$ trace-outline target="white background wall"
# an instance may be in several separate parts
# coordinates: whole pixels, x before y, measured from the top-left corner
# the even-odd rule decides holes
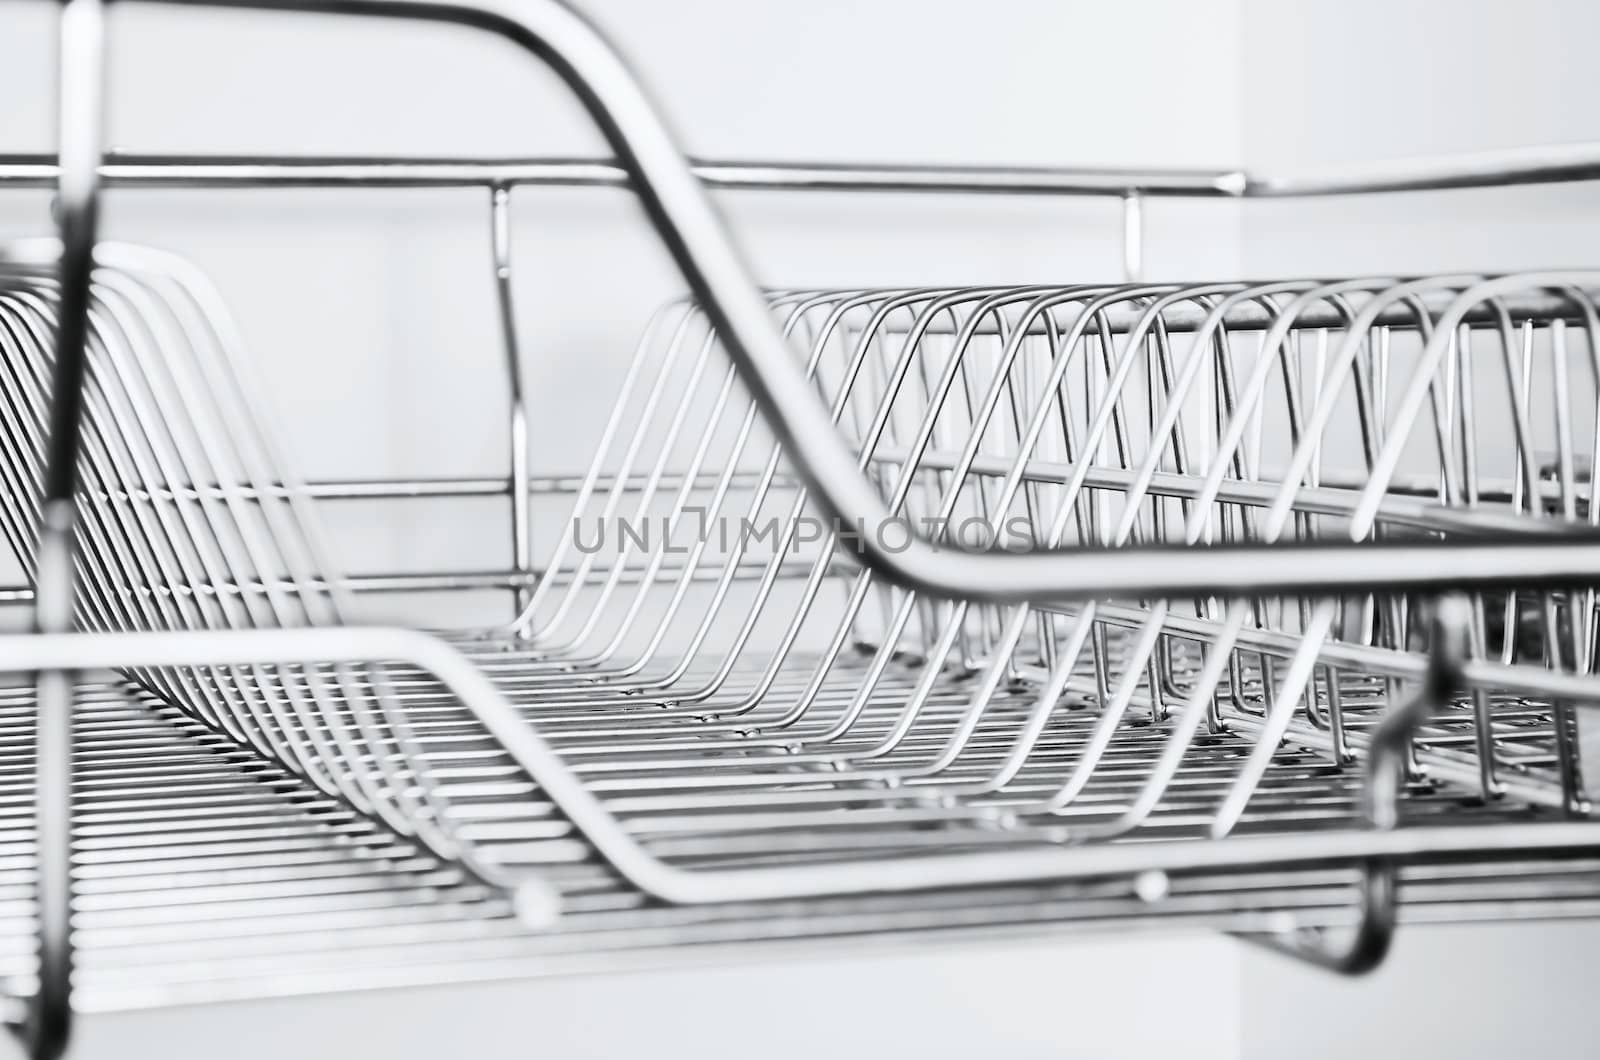
[[[1585,0],[1123,0],[995,0],[981,5],[923,0],[821,0],[803,5],[702,0],[588,0],[584,5],[636,61],[692,151],[705,156],[1102,165],[1290,166],[1600,136],[1592,53],[1600,9]],[[112,193],[105,218],[110,237],[158,244],[192,257],[219,285],[261,363],[299,470],[308,477],[502,471],[504,446],[483,195],[463,192],[140,192]],[[114,12],[112,142],[132,151],[589,155],[600,145],[552,81],[508,48],[451,31],[119,5]],[[1561,1043],[1596,1040],[1581,975],[1594,929],[1406,931],[1394,963],[1373,980],[1342,985],[1263,956],[1173,942],[1142,976],[1103,984],[1107,992],[1214,989],[1218,1004],[1242,1004],[1245,1050],[1257,1056],[1509,1053],[1530,1027]],[[1600,191],[1583,187],[1256,206],[1150,203],[1148,274],[1163,278],[1558,264],[1591,262]],[[1114,202],[743,195],[721,200],[765,281],[772,285],[1101,280],[1118,275],[1118,213]],[[625,357],[648,312],[681,287],[626,195],[611,191],[523,191],[515,200],[518,310],[536,400],[534,466],[551,472],[581,467]],[[463,505],[400,521],[363,509],[336,517],[358,569],[407,569],[447,562],[487,566],[505,553],[499,507]],[[0,152],[49,150],[52,5],[7,4],[0,47]],[[45,194],[0,191],[0,238],[48,230]],[[1077,995],[1041,1020],[1092,1019],[1100,1004]]]
[[[1241,10],[1242,161],[1255,170],[1281,172],[1441,153],[1473,152],[1600,139],[1600,72],[1588,46],[1600,33],[1600,5],[1580,0],[1247,0]],[[1593,266],[1600,232],[1600,182],[1539,187],[1255,203],[1242,215],[1241,266],[1251,276],[1479,270]]]

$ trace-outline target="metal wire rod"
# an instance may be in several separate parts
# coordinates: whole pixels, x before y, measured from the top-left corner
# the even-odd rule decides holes
[[[689,159],[693,172],[708,188],[758,190],[1070,196],[1217,198],[1293,198],[1515,186],[1600,179],[1600,143],[1575,143],[1466,154],[1390,160],[1309,173],[1261,174],[1238,170],[1130,169],[1051,166],[970,166]],[[102,181],[110,187],[304,187],[629,186],[629,172],[615,161],[599,159],[529,158],[525,159],[457,158],[244,156],[110,152],[101,167]],[[0,154],[0,186],[54,188],[59,173],[55,157],[42,154]]]

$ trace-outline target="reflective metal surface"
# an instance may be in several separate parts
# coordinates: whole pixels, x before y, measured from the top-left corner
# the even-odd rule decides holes
[[[19,851],[0,941],[29,1052],[49,1057],[64,1048],[72,1003],[85,1009],[530,974],[611,961],[677,959],[745,940],[1198,922],[1259,937],[1339,972],[1370,969],[1403,920],[1590,916],[1597,896],[1583,721],[1600,703],[1595,665],[1600,381],[1600,271],[1172,285],[1140,282],[1144,195],[1313,195],[1589,179],[1600,173],[1591,146],[1313,177],[689,163],[631,72],[592,28],[562,4],[378,0],[222,3],[462,23],[505,36],[557,70],[606,135],[616,162],[99,159],[99,4],[66,7],[60,160],[7,160],[0,180],[60,183],[61,238],[0,249],[0,526],[34,581],[38,633],[0,639],[0,671],[40,678],[0,700],[0,737],[24,753],[1,777],[0,845]],[[159,251],[96,242],[94,205],[100,184],[486,185],[513,448],[507,481],[305,484],[289,468],[223,301],[191,266]],[[1027,287],[760,291],[709,202],[704,186],[1122,195],[1127,283]],[[587,473],[535,483],[512,302],[511,186],[622,181],[635,190],[694,295],[651,320]],[[511,570],[351,578],[334,565],[317,506],[329,498],[485,495],[509,498]],[[349,625],[351,590],[474,585],[514,591],[511,622],[441,635]],[[533,549],[531,496],[538,487],[570,495],[573,513],[542,560]],[[117,681],[74,688],[74,672],[117,670]]]

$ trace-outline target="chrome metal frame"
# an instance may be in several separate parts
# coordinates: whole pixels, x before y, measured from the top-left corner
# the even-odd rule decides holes
[[[1128,267],[1136,268],[1145,195],[1286,196],[1528,183],[1600,177],[1600,150],[1591,147],[1296,180],[1262,180],[1239,174],[1158,174],[687,163],[634,76],[593,28],[556,0],[443,3],[426,0],[197,0],[207,4],[455,22],[504,36],[552,67],[581,100],[616,152],[617,162],[129,160],[102,165],[99,153],[102,6],[99,0],[66,0],[63,24],[62,146],[59,162],[9,159],[0,173],[9,183],[59,186],[61,241],[57,345],[38,573],[37,636],[0,639],[0,670],[39,674],[40,883],[59,883],[41,909],[41,981],[24,1028],[32,1054],[58,1056],[70,1026],[70,807],[67,803],[72,677],[77,670],[263,663],[408,662],[440,679],[611,865],[649,895],[688,904],[1254,866],[1360,865],[1364,875],[1361,925],[1351,949],[1313,949],[1314,958],[1344,971],[1360,970],[1380,956],[1394,921],[1394,861],[1587,853],[1600,844],[1600,825],[1576,823],[1394,829],[1397,767],[1414,726],[1458,681],[1480,679],[1564,704],[1600,702],[1590,678],[1543,669],[1484,665],[1463,649],[1471,619],[1455,602],[1441,605],[1431,662],[1398,653],[1385,665],[1423,679],[1422,692],[1381,726],[1370,742],[1366,828],[1299,835],[1227,836],[1240,806],[1225,807],[1221,838],[1198,844],[1136,844],[1015,850],[718,870],[683,870],[648,853],[538,734],[517,717],[485,674],[440,640],[405,631],[344,629],[71,634],[73,503],[99,184],[391,185],[486,184],[490,190],[494,264],[513,385],[512,532],[516,577],[531,577],[525,419],[510,301],[509,188],[517,184],[625,183],[635,190],[814,502],[841,526],[878,525],[893,514],[799,364],[705,195],[704,186],[1121,195]],[[1600,572],[1600,537],[1590,528],[1534,534],[1491,528],[1444,543],[1317,544],[1313,565],[1301,549],[1230,544],[1176,548],[1041,548],[1025,553],[951,551],[925,539],[892,551],[858,535],[855,558],[887,582],[932,598],[1058,608],[1068,602],[1153,597],[1359,592],[1371,586],[1426,591],[1588,587]],[[1513,291],[1600,287],[1600,274],[1563,272],[1468,282],[1436,321],[1417,381],[1443,360],[1459,325],[1485,301]],[[1405,438],[1382,447],[1351,514],[1368,528],[1386,503]],[[1315,608],[1285,681],[1303,680],[1326,649],[1332,604]],[[1315,440],[1299,445],[1266,519],[1281,530],[1316,452]],[[359,484],[323,487],[325,495],[454,495],[470,484]],[[520,883],[526,910],[550,912],[550,895],[536,883]],[[1414,382],[1402,400],[1412,423],[1432,384]],[[1257,748],[1274,748],[1282,719],[1265,717]],[[1237,607],[1223,624],[1230,648],[1243,631]]]

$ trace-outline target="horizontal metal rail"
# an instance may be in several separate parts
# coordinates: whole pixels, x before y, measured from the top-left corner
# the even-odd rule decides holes
[[[1293,174],[1254,174],[1240,169],[1116,168],[1053,166],[960,166],[923,164],[692,160],[692,172],[708,187],[731,190],[873,192],[1008,195],[1211,198],[1234,199],[1311,197],[1529,185],[1600,179],[1600,141],[1385,161]],[[421,188],[497,186],[626,187],[631,181],[625,168],[610,159],[540,158],[311,157],[109,153],[99,170],[103,184],[114,187],[215,188],[262,187],[311,188],[387,186]],[[59,173],[56,158],[48,154],[0,154],[0,186],[54,189]]]
[[[511,569],[350,574],[333,580],[332,585],[341,590],[365,594],[450,593],[491,590],[516,592],[532,589],[548,577],[557,587],[571,583],[571,572],[522,571]],[[212,583],[162,590],[171,595],[242,594],[297,588],[326,589],[330,583],[320,578],[299,584],[288,582]],[[758,581],[768,575],[766,560],[744,560],[735,565],[731,578],[736,582]],[[36,597],[35,589],[26,585],[0,586],[0,606],[32,603]],[[812,574],[812,561],[802,557],[783,560],[775,574],[782,579],[802,578]],[[626,568],[614,574],[618,586],[642,584],[644,568]],[[720,571],[695,567],[687,574],[692,582],[712,583],[723,576]],[[654,576],[670,578],[684,574],[683,566],[661,565]],[[830,573],[840,573],[853,569],[846,559],[831,560]],[[613,577],[613,567],[599,564],[590,572],[593,578]],[[148,588],[132,591],[149,595]],[[129,592],[126,587],[117,586],[118,591]]]

